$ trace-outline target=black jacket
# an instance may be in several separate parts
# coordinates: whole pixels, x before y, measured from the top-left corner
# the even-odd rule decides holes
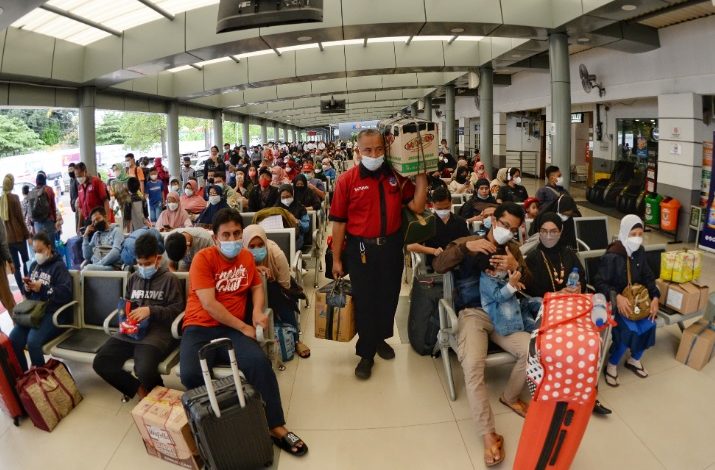
[[[47,303],[45,315],[51,315],[62,306],[73,300],[73,284],[71,276],[65,264],[63,257],[58,254],[54,254],[51,258],[41,265],[34,261],[30,267],[30,276],[31,281],[38,281],[42,284],[39,292],[28,292],[28,300],[33,300],[46,301]]]
[[[620,294],[628,284],[626,260],[628,259],[626,249],[619,240],[608,246],[606,254],[601,259],[597,275],[594,280],[594,286],[597,292],[603,293],[610,301],[611,293]],[[660,293],[656,285],[654,276],[647,262],[645,248],[641,247],[630,256],[631,283],[644,285],[647,289],[651,298],[660,297]]]
[[[257,212],[268,207],[274,207],[279,200],[279,193],[277,187],[269,186],[265,193],[259,185],[255,185],[249,194],[248,199],[248,210],[251,212]]]

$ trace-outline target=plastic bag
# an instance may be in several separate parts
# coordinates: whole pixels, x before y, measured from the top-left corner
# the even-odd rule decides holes
[[[119,333],[123,334],[134,340],[140,341],[144,339],[148,331],[150,319],[150,316],[138,322],[130,318],[129,313],[139,307],[137,303],[120,297],[117,308],[119,312],[118,316],[119,326]]]

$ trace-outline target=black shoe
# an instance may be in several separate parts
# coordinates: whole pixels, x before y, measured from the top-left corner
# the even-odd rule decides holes
[[[612,413],[612,410],[608,408],[601,404],[600,400],[596,400],[595,405],[594,403],[593,413],[599,415],[608,415]]]
[[[377,353],[379,357],[386,360],[390,360],[395,358],[395,353],[393,348],[384,341],[379,343],[377,347]]]
[[[374,359],[362,358],[357,366],[355,370],[355,376],[363,380],[369,379],[371,375],[371,371],[374,364]]]

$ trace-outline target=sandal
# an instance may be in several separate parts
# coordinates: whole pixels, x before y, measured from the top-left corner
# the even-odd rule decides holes
[[[641,363],[639,367],[627,361],[624,365],[627,369],[631,370],[636,376],[643,379],[648,377],[649,375]]]
[[[493,444],[489,449],[485,447],[484,452],[484,462],[487,467],[491,467],[495,466],[499,464],[505,459],[504,444],[504,440],[502,436],[498,435],[497,442]]]
[[[605,376],[605,380],[607,384],[608,385],[615,388],[619,386],[618,375],[613,375],[609,374],[607,370],[604,372]]]
[[[298,356],[304,359],[306,359],[310,357],[311,353],[310,349],[304,344],[301,342],[297,342],[295,346]]]
[[[292,432],[289,432],[281,438],[271,436],[274,444],[281,449],[297,457],[303,457],[308,451],[308,447],[299,437]],[[298,444],[302,444],[301,446],[297,446]]]
[[[514,402],[510,404],[505,401],[502,396],[499,399],[500,403],[501,403],[509,408],[517,414],[523,418],[525,418],[528,410],[528,405],[522,401],[518,399]]]

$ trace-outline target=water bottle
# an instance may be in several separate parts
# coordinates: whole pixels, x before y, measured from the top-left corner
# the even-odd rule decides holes
[[[578,268],[574,267],[572,271],[569,275],[567,281],[566,287],[569,288],[574,288],[579,286],[579,275]]]
[[[591,318],[593,322],[596,326],[600,328],[605,325],[608,319],[607,306],[606,299],[604,295],[599,293],[593,295],[592,300],[593,306],[591,314]]]

